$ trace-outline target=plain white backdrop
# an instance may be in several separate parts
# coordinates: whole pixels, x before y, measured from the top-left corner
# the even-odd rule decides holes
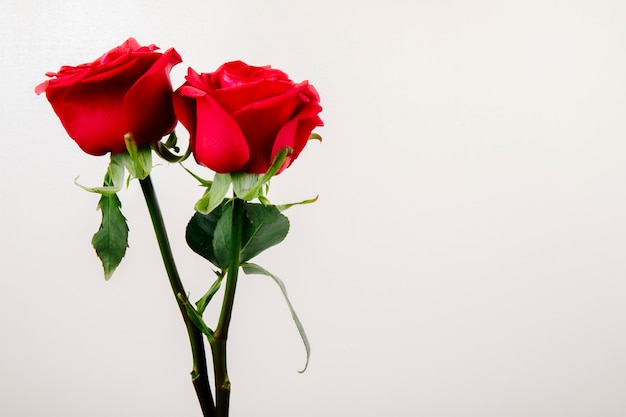
[[[201,416],[189,378],[190,354],[183,325],[168,285],[138,183],[120,193],[131,230],[129,252],[113,278],[106,283],[89,242],[99,223],[96,198],[73,184],[76,175],[86,185],[99,185],[108,159],[86,156],[67,136],[45,98],[33,93],[47,71],[91,61],[132,35],[141,43],[176,48],[185,60],[171,73],[175,87],[181,84],[188,65],[206,73],[233,59],[281,68],[295,80],[309,79],[322,96],[323,144],[311,143],[294,165],[273,181],[269,198],[278,203],[320,196],[318,203],[290,209],[291,231],[286,241],[260,257],[259,262],[284,280],[313,346],[310,368],[303,376],[304,350],[277,287],[265,277],[242,278],[235,305],[229,353],[233,417],[253,416],[618,417],[626,415],[626,122],[626,3],[620,0],[474,0],[171,1],[0,0],[0,125],[2,129],[0,236],[0,415],[15,417]],[[211,282],[210,266],[186,247],[183,230],[202,191],[180,168],[162,163],[152,173],[181,272],[192,298],[199,298]]]

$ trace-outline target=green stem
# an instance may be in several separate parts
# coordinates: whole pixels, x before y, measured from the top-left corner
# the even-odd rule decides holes
[[[214,370],[216,382],[216,401],[217,417],[227,417],[229,412],[230,386],[230,382],[227,371],[227,354],[226,347],[229,327],[231,319],[235,293],[240,265],[240,256],[242,243],[244,212],[244,207],[245,201],[238,198],[233,199],[232,229],[229,256],[229,265],[223,302],[217,327],[214,334],[213,353]]]
[[[186,293],[176,267],[156,195],[150,176],[140,181],[141,186],[151,219],[170,284],[183,318],[188,334],[191,346],[193,362],[193,368],[191,374],[193,383],[201,408],[204,417],[215,417],[215,408],[209,382],[203,335],[199,329],[192,323],[186,312],[183,302],[188,301]]]

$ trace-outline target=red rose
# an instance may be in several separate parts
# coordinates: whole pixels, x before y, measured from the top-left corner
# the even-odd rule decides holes
[[[306,144],[313,128],[324,125],[318,115],[322,109],[319,104],[319,96],[315,88],[306,81],[296,84],[283,72],[269,67],[254,67],[239,61],[225,63],[213,73],[199,74],[190,68],[185,83],[174,94],[174,107],[177,117],[190,133],[191,145],[197,162],[219,173],[242,171],[249,173],[265,173],[281,148],[290,147],[293,151],[281,168],[281,171],[288,167],[298,156]]]
[[[92,63],[80,65],[76,67],[64,66],[56,73],[46,73],[50,77],[55,77],[37,86],[35,90],[38,95],[44,92],[68,133],[85,152],[94,155],[102,155],[108,152],[119,153],[126,150],[124,134],[131,133],[138,144],[146,144],[158,141],[174,129],[176,122],[172,102],[172,88],[169,74],[172,67],[182,61],[179,55],[174,49],[169,49],[163,53],[153,51],[159,49],[156,45],[140,46],[135,39],[131,38],[121,45],[108,52]]]

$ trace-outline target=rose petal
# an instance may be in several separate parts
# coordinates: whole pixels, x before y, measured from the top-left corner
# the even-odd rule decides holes
[[[272,150],[271,157],[273,160],[280,150],[287,146],[292,148],[293,152],[288,158],[281,168],[278,173],[290,166],[293,161],[297,158],[308,142],[311,133],[315,127],[324,125],[317,114],[323,109],[316,103],[310,103],[302,109],[296,117],[285,124],[278,134]]]
[[[123,97],[130,86],[119,83],[91,83],[87,84],[78,84],[67,90],[64,95],[56,96],[53,90],[48,97],[51,103],[69,134],[85,152],[95,155],[101,155],[109,151],[116,152],[122,152],[125,148],[124,135],[127,131],[122,105]]]
[[[247,173],[264,173],[272,163],[272,150],[279,131],[291,119],[298,108],[303,104],[298,91],[292,90],[284,94],[251,104],[232,115],[239,125],[247,141],[250,151],[250,159],[244,168]]]
[[[173,106],[176,117],[190,134],[190,140],[192,147],[195,140],[196,122],[196,100],[190,96],[185,95],[183,92],[185,88],[193,88],[191,87],[183,86],[173,93]]]
[[[169,49],[156,61],[148,71],[136,81],[124,98],[123,107],[125,117],[129,131],[135,135],[135,140],[141,144],[154,142],[172,131],[176,124],[172,101],[172,88],[169,76],[172,67],[182,61],[181,56],[173,49]]]
[[[210,80],[210,74],[203,73],[201,74],[198,73],[191,68],[188,68],[188,73],[185,78],[187,80],[186,84],[199,89],[205,92],[209,92],[213,91],[213,87]]]
[[[219,173],[239,171],[249,158],[250,152],[244,136],[236,121],[211,97],[206,95],[196,99],[197,112],[196,127],[196,133],[194,143],[194,154],[197,162]]]
[[[236,87],[241,85],[263,80],[280,81],[288,81],[292,84],[289,80],[288,75],[278,69],[273,69],[269,66],[260,67],[247,65],[241,61],[234,61],[223,64],[214,74],[213,81],[217,84],[219,88],[227,88]]]
[[[248,105],[266,100],[283,94],[294,88],[291,83],[279,81],[262,80],[246,84],[230,88],[215,90],[211,94],[227,112],[232,113],[237,111]]]

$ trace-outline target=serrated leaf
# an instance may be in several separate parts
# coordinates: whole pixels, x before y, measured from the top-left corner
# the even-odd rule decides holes
[[[102,213],[102,221],[98,231],[94,235],[92,239],[92,244],[96,252],[102,263],[106,280],[110,279],[113,273],[124,257],[128,243],[128,233],[129,229],[126,220],[121,211],[121,203],[116,194],[102,194],[98,206]]]
[[[270,277],[279,287],[290,311],[306,350],[306,362],[304,368],[297,372],[301,373],[305,372],[308,366],[311,350],[309,341],[303,326],[297,315],[293,306],[289,299],[285,285],[279,278],[257,264],[249,263],[240,265],[245,273],[248,274],[258,274]]]
[[[228,200],[224,199],[221,204],[217,206],[214,210],[207,214],[203,214],[199,212],[195,212],[188,224],[186,230],[186,239],[187,243],[192,250],[209,261],[213,264],[219,267],[213,248],[213,239],[217,223],[220,218]]]

